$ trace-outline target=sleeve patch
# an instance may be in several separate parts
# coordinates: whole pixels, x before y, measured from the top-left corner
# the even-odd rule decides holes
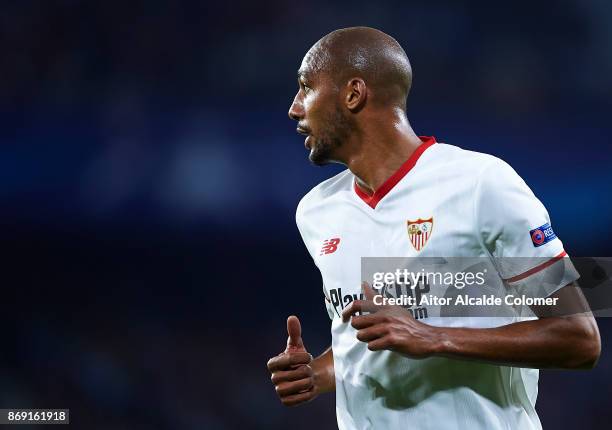
[[[543,245],[553,240],[557,237],[552,228],[549,222],[545,224],[530,231],[530,235],[532,243],[533,243],[534,247],[538,247]]]

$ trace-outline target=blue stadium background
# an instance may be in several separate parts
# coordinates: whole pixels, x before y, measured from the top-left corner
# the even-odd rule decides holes
[[[74,429],[283,429],[335,429],[333,395],[291,411],[279,406],[264,363],[284,347],[286,315],[297,313],[303,321],[305,343],[314,354],[329,344],[329,325],[322,301],[320,278],[301,242],[294,224],[294,207],[305,192],[340,168],[312,168],[287,111],[296,89],[295,72],[305,51],[327,31],[351,25],[373,25],[395,36],[407,51],[414,69],[414,86],[409,102],[409,118],[416,131],[462,147],[495,154],[513,165],[549,209],[554,227],[572,256],[611,256],[611,219],[612,5],[607,1],[507,2],[407,1],[269,2],[53,1],[24,0],[0,5],[0,45],[3,59],[0,71],[0,224],[2,228],[3,345],[0,360],[0,407],[70,407]],[[612,418],[608,400],[612,381],[612,323],[601,319],[603,353],[598,367],[592,372],[542,371],[538,407],[545,429],[597,428]]]

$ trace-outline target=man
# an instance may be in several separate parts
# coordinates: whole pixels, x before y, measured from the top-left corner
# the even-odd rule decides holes
[[[338,425],[340,429],[541,429],[535,409],[539,368],[593,368],[601,352],[597,325],[590,312],[555,317],[547,307],[532,308],[540,318],[505,318],[502,325],[496,318],[432,318],[412,313],[403,307],[374,304],[375,292],[360,279],[361,257],[482,257],[493,261],[502,280],[529,289],[545,288],[536,283],[542,273],[562,270],[557,283],[547,285],[541,295],[557,298],[564,304],[583,303],[583,296],[571,285],[578,277],[564,266],[566,254],[561,243],[552,230],[546,210],[512,168],[497,158],[435,142],[433,137],[417,137],[406,118],[406,101],[411,85],[411,67],[403,49],[393,38],[375,29],[360,27],[337,30],[320,39],[307,53],[298,72],[299,89],[288,115],[298,122],[297,131],[306,136],[305,145],[314,164],[343,163],[348,169],[315,187],[301,200],[295,217],[302,237],[322,276],[328,312],[332,321],[332,346],[313,361],[302,340],[299,320],[293,315],[287,321],[288,338],[286,350],[267,362],[276,391],[284,405],[291,406],[310,401],[321,393],[336,390]],[[545,259],[534,267],[507,267],[500,263],[502,257],[525,257]]]

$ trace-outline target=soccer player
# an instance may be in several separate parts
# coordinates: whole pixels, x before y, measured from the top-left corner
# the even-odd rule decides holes
[[[336,30],[322,38],[306,53],[298,72],[299,88],[288,113],[297,123],[297,131],[304,135],[311,162],[318,165],[334,162],[344,164],[348,169],[316,186],[298,203],[296,222],[307,248],[322,276],[326,304],[331,320],[332,346],[314,360],[303,343],[299,319],[291,315],[287,321],[287,349],[267,362],[277,394],[284,405],[291,406],[307,402],[325,392],[335,391],[339,429],[541,429],[535,406],[539,368],[586,369],[594,367],[601,351],[598,327],[590,312],[559,316],[546,307],[532,307],[538,317],[509,319],[489,318],[431,318],[399,306],[375,304],[375,291],[361,281],[361,257],[482,257],[494,262],[500,279],[525,289],[544,289],[540,296],[558,298],[561,304],[583,303],[584,299],[573,283],[578,275],[566,268],[567,256],[560,240],[553,232],[546,209],[511,167],[498,158],[437,142],[434,137],[417,137],[406,117],[406,102],[413,76],[406,53],[394,38],[373,28],[358,27]],[[502,257],[529,257],[523,261],[545,261],[531,268],[500,264]],[[556,284],[537,284],[543,273],[556,270]]]

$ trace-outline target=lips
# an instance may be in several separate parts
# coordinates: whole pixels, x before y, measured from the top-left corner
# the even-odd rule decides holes
[[[306,138],[304,142],[304,145],[306,149],[310,149],[309,141],[312,136],[311,136],[310,132],[311,131],[306,128],[305,128],[298,126],[296,129],[296,131],[300,134],[304,136],[306,136]]]

